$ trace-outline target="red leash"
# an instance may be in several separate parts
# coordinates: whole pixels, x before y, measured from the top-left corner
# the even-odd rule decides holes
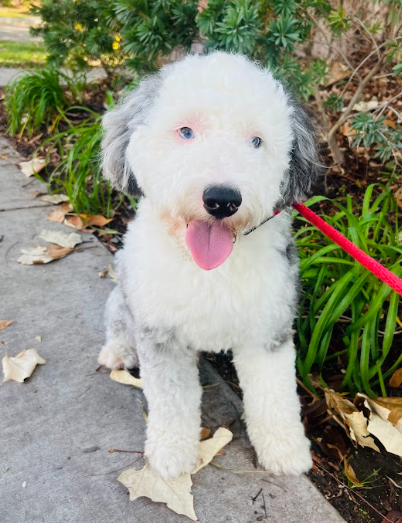
[[[298,211],[298,212],[350,255],[357,261],[381,280],[401,295],[402,295],[402,279],[398,277],[385,267],[364,252],[348,239],[318,216],[311,210],[303,204],[297,203],[292,206]]]

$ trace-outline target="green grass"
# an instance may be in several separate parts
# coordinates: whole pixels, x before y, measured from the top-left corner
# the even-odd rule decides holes
[[[361,266],[302,217],[298,214],[296,218],[304,223],[295,235],[301,257],[301,275],[303,286],[300,312],[297,321],[297,329],[299,350],[298,369],[306,384],[312,388],[310,374],[318,375],[322,386],[326,387],[325,378],[334,361],[342,368],[343,374],[341,389],[353,393],[360,391],[374,397],[378,394],[387,396],[386,381],[402,363],[402,353],[392,351],[398,316],[400,296],[368,271]],[[402,277],[402,246],[399,237],[401,230],[398,223],[398,207],[390,188],[372,184],[366,190],[362,204],[358,205],[347,195],[345,203],[334,199],[331,206],[336,211],[332,216],[320,213],[323,218],[367,253],[379,261],[397,275]],[[324,197],[310,199],[309,205],[313,205]]]
[[[43,45],[39,42],[26,42],[4,41],[0,41],[0,67],[15,67],[28,68],[43,67],[46,60],[46,53]]]
[[[11,7],[3,6],[5,7],[0,7],[0,18],[25,18],[29,16],[29,8],[27,7]]]

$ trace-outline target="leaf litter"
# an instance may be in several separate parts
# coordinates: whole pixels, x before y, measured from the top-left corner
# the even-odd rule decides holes
[[[10,357],[7,351],[2,360],[2,364],[4,376],[3,383],[9,380],[13,380],[22,383],[25,379],[30,377],[38,364],[45,364],[46,362],[38,353],[34,348],[22,351],[14,357]]]
[[[362,393],[357,393],[353,403],[342,396],[338,393],[331,390],[325,390],[325,397],[329,408],[335,410],[341,417],[345,424],[345,429],[347,434],[355,445],[360,445],[364,447],[369,447],[380,453],[380,449],[373,438],[375,438],[382,444],[386,451],[402,457],[402,398],[397,397],[393,398],[379,398],[373,399]]]
[[[62,247],[58,245],[51,245],[46,247],[41,246],[37,246],[33,248],[25,249],[21,249],[22,255],[18,258],[18,262],[23,265],[27,265],[46,264],[59,259],[63,258],[72,253],[74,249],[66,247]]]
[[[65,202],[69,202],[69,199],[67,195],[63,194],[47,194],[38,198],[39,200],[47,202],[56,205]]]

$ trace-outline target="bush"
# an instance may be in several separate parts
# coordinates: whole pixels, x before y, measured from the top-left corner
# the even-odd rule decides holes
[[[47,69],[25,73],[10,83],[5,90],[5,107],[9,117],[9,125],[8,130],[11,134],[22,133],[26,130],[29,136],[40,129],[43,124],[48,125],[64,110],[68,103],[64,90],[61,85],[60,81],[62,76],[58,71]]]
[[[90,66],[91,62],[98,63],[103,66],[106,72],[110,75],[113,67],[121,63],[122,55],[120,47],[120,38],[118,34],[118,27],[111,8],[112,3],[108,0],[44,0],[37,6],[33,6],[30,12],[41,17],[42,23],[40,27],[30,29],[33,35],[43,37],[45,47],[49,55],[48,61],[52,66],[59,67],[65,66],[75,71],[85,70]]]
[[[296,219],[304,224],[295,234],[301,257],[301,274],[303,289],[300,313],[297,320],[297,331],[299,348],[298,369],[305,382],[311,386],[309,375],[314,370],[319,370],[322,385],[326,387],[325,378],[322,373],[330,365],[330,361],[340,361],[345,372],[340,389],[354,393],[362,390],[372,397],[378,392],[386,396],[385,380],[396,370],[402,361],[400,350],[395,353],[392,349],[398,313],[399,295],[348,256],[345,252],[299,215]],[[357,209],[351,197],[347,196],[345,205],[335,200],[331,202],[338,211],[332,216],[321,214],[323,218],[368,254],[379,260],[398,276],[402,276],[402,245],[398,220],[398,207],[390,189],[384,186],[370,185],[366,190],[362,205]],[[308,206],[325,198],[320,197],[311,199]]]

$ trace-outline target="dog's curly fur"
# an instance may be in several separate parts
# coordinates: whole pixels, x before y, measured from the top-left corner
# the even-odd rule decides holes
[[[105,175],[119,190],[141,197],[136,218],[129,226],[124,247],[117,259],[118,284],[109,297],[106,308],[107,339],[98,361],[111,368],[139,366],[150,410],[145,453],[152,467],[166,478],[190,472],[195,465],[200,432],[201,389],[198,378],[197,352],[232,350],[244,397],[245,416],[249,435],[263,467],[275,474],[301,474],[311,467],[310,448],[300,420],[300,406],[296,391],[292,326],[296,310],[298,279],[298,259],[291,235],[288,205],[306,198],[319,171],[313,126],[305,112],[268,72],[239,55],[217,52],[204,56],[189,56],[146,79],[104,118],[103,165]],[[234,187],[242,194],[242,202],[237,212],[223,220],[235,240],[233,252],[221,266],[210,271],[203,270],[194,262],[185,240],[187,226],[193,220],[214,222],[203,206],[202,196],[205,188],[218,185]],[[183,126],[194,129],[193,140],[181,140],[176,131]],[[258,134],[263,140],[260,148],[252,147],[250,139]],[[278,209],[282,209],[281,214],[259,226]],[[245,235],[253,226],[258,228],[250,234]]]

